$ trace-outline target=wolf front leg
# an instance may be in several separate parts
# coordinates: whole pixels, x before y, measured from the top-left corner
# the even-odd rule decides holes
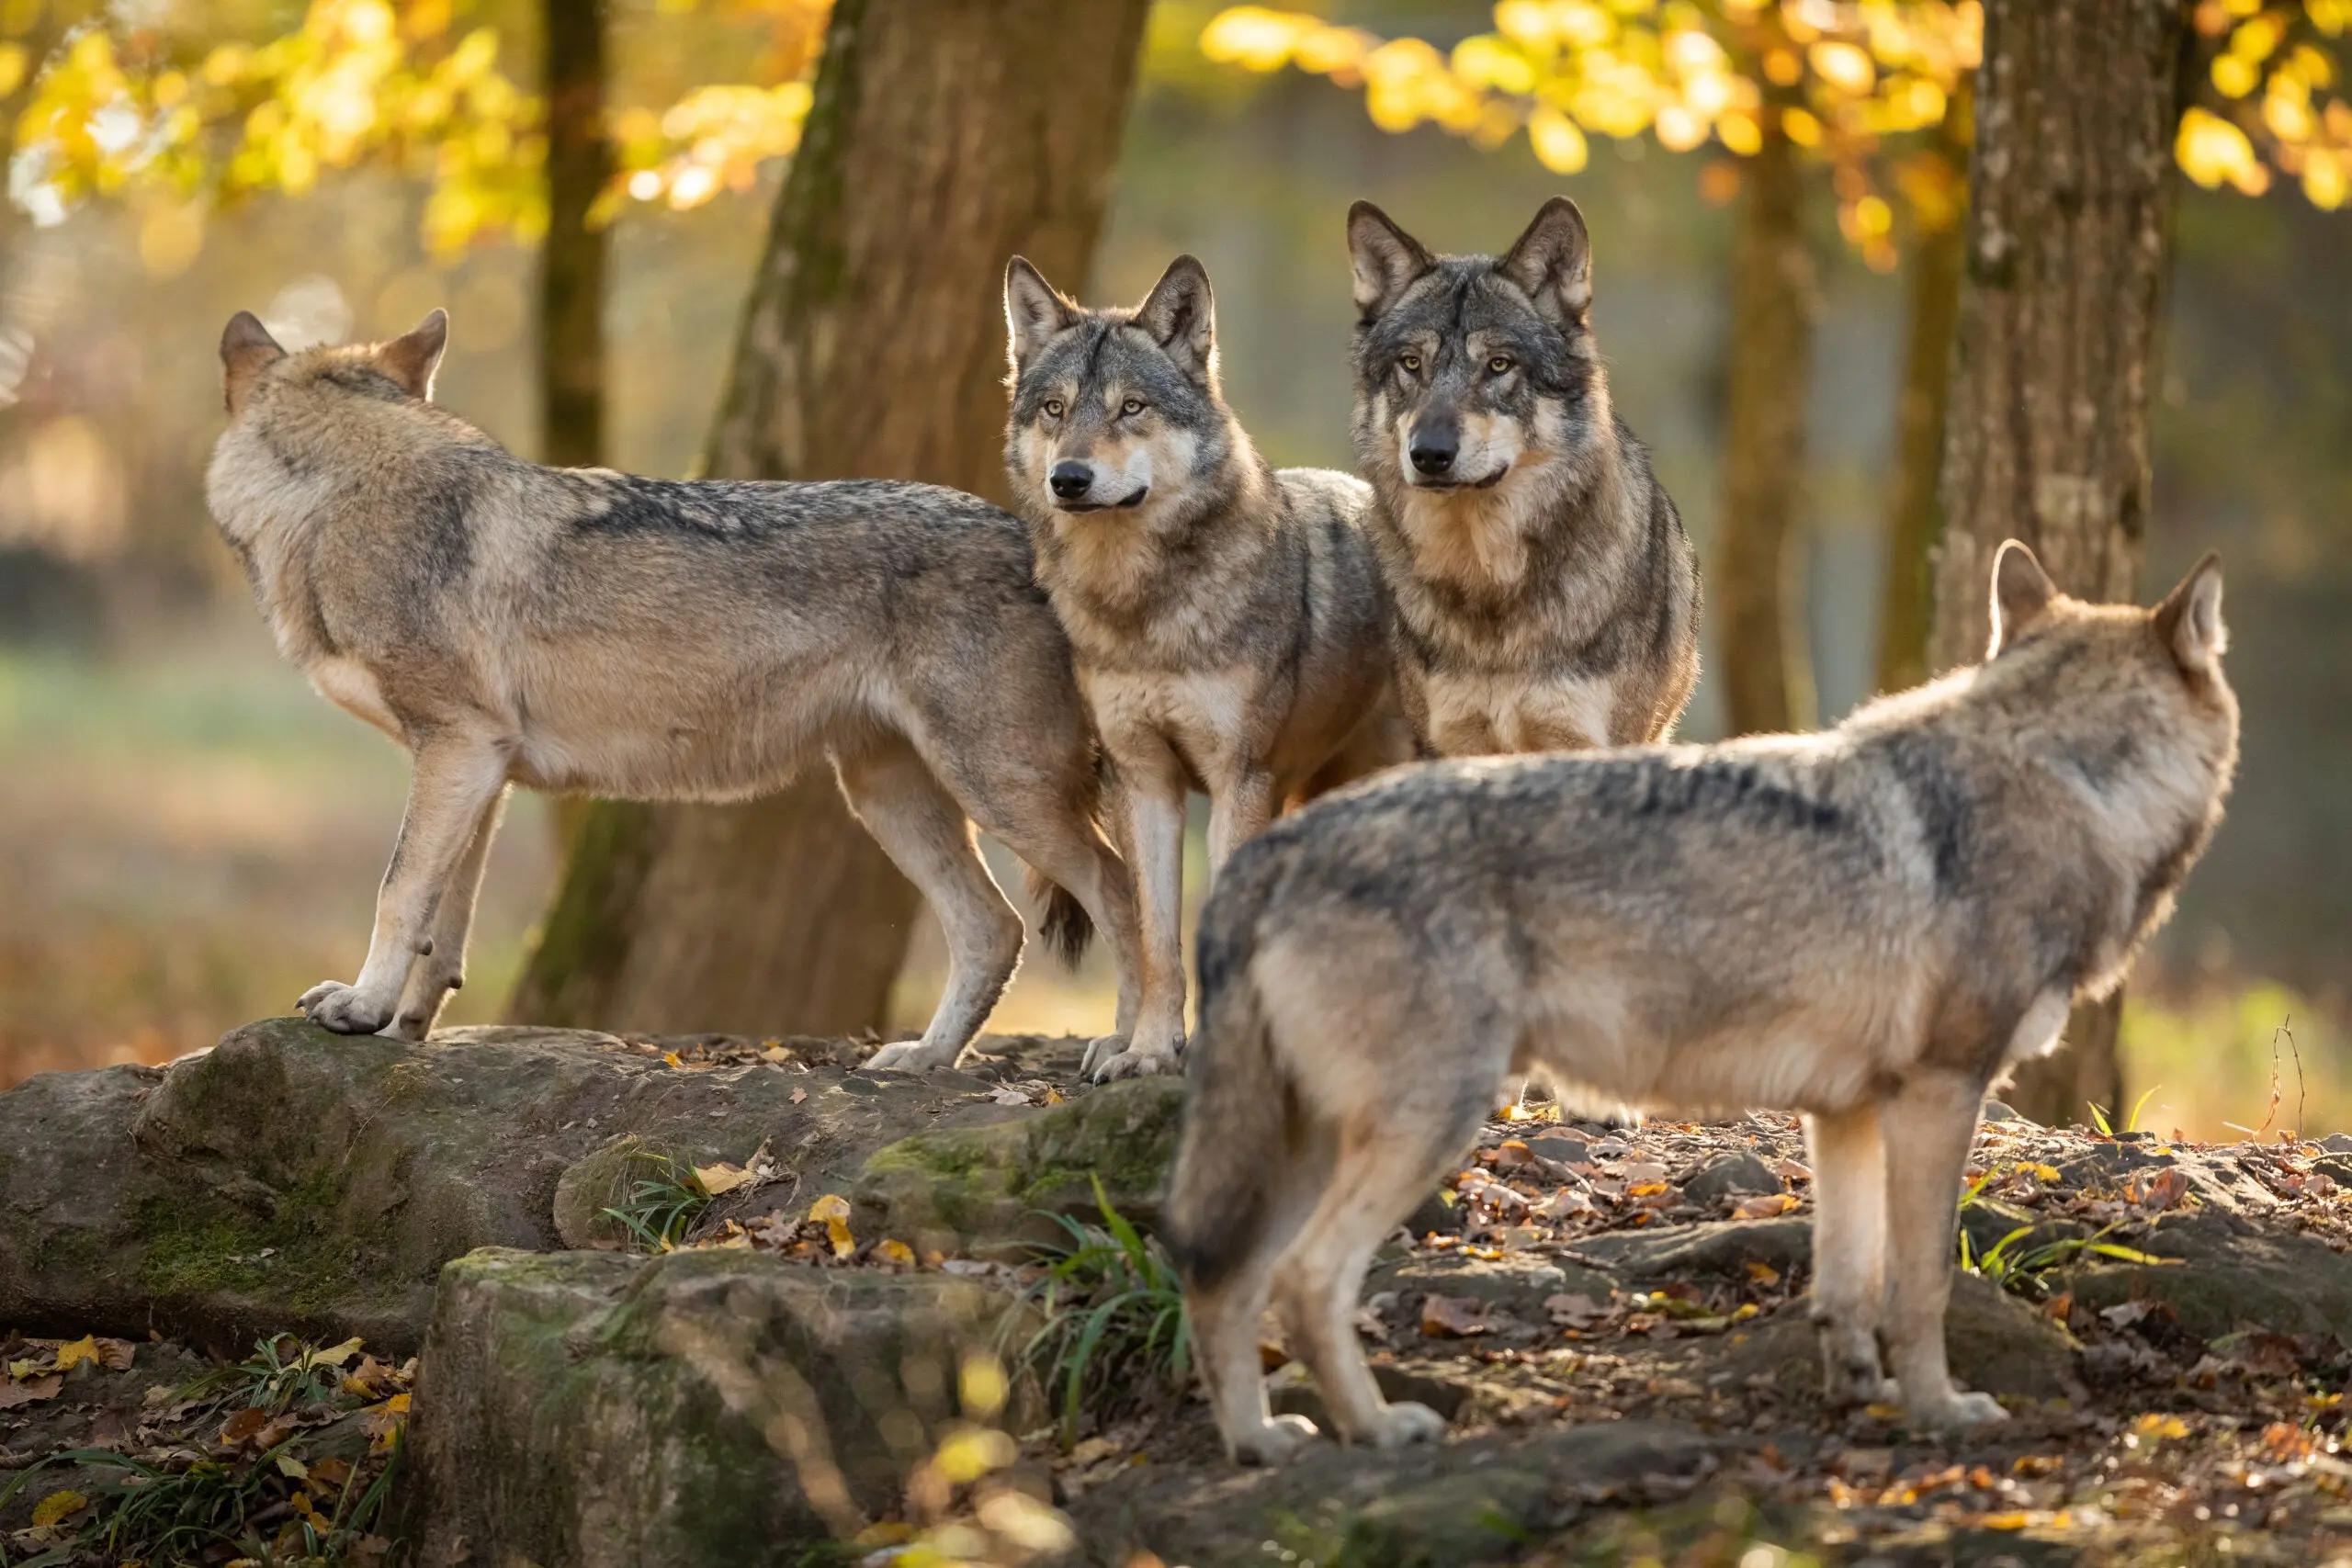
[[[1177,1071],[1184,1039],[1184,991],[1181,928],[1186,778],[1171,749],[1157,736],[1127,739],[1114,753],[1114,763],[1121,781],[1118,798],[1122,847],[1135,888],[1142,975],[1135,1026],[1125,1049],[1113,1055],[1091,1049],[1081,1072],[1098,1081]]]
[[[1887,1178],[1887,1209],[1892,1268],[1885,1328],[1894,1374],[1908,1420],[1926,1428],[1952,1429],[2007,1418],[2002,1407],[1985,1393],[1962,1392],[1952,1383],[1946,1357],[1945,1321],[1952,1269],[1958,1198],[1966,1155],[1983,1101],[1984,1082],[1961,1074],[1928,1069],[1917,1073],[1882,1109]]]
[[[1893,1397],[1894,1386],[1883,1374],[1877,1340],[1885,1292],[1887,1179],[1878,1107],[1873,1103],[1850,1111],[1808,1116],[1806,1122],[1816,1198],[1814,1247],[1813,1320],[1820,1341],[1826,1396],[1833,1404],[1867,1404]]]
[[[1263,830],[1271,821],[1275,807],[1275,782],[1272,773],[1260,767],[1239,770],[1212,793],[1208,841],[1209,870],[1212,881],[1220,874],[1233,852]]]
[[[487,810],[506,784],[507,751],[492,739],[444,730],[430,735],[416,748],[405,816],[379,892],[368,954],[356,983],[323,982],[304,994],[297,1005],[313,1021],[338,1033],[375,1033],[393,1021],[413,962],[432,950],[435,912]]]
[[[448,996],[462,987],[469,931],[489,853],[499,827],[507,796],[503,787],[484,810],[439,901],[433,921],[428,953],[420,957],[410,972],[394,1021],[382,1032],[395,1038],[421,1043],[429,1034]]]

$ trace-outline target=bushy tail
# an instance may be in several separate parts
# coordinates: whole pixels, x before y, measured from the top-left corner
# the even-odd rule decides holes
[[[1189,1286],[1212,1289],[1247,1259],[1260,1242],[1268,1220],[1267,1200],[1287,1162],[1296,1100],[1277,1060],[1261,998],[1248,969],[1248,932],[1256,921],[1214,920],[1229,907],[1204,919],[1199,947],[1200,1026],[1188,1052],[1186,1101],[1181,1138],[1164,1211],[1164,1237]]]
[[[1025,868],[1030,894],[1045,907],[1040,928],[1049,948],[1069,966],[1075,967],[1085,953],[1095,931],[1091,916],[1076,897],[1033,868]]]

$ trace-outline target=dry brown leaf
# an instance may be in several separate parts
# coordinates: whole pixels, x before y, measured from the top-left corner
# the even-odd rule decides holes
[[[1544,1306],[1554,1324],[1573,1327],[1583,1327],[1608,1316],[1610,1309],[1589,1295],[1580,1293],[1555,1294],[1545,1299]]]
[[[1633,1161],[1618,1168],[1617,1176],[1631,1187],[1664,1182],[1668,1174],[1665,1165],[1653,1161]]]
[[[789,1097],[790,1102],[797,1105],[805,1102],[808,1098],[808,1090],[804,1088],[796,1087]]]
[[[0,1410],[51,1399],[57,1395],[62,1385],[62,1377],[55,1372],[21,1382],[0,1382]]]
[[[136,1349],[135,1342],[119,1338],[98,1337],[96,1341],[100,1365],[107,1370],[117,1371],[129,1370],[133,1364]]]
[[[234,1444],[245,1441],[268,1423],[268,1412],[259,1407],[248,1407],[233,1414],[222,1427],[219,1439],[225,1444]]]
[[[1475,1297],[1453,1297],[1431,1293],[1423,1298],[1420,1310],[1420,1329],[1425,1336],[1466,1337],[1487,1333],[1493,1326],[1488,1318],[1490,1304]]]
[[[1736,1206],[1733,1212],[1735,1217],[1741,1219],[1760,1219],[1773,1217],[1786,1213],[1798,1206],[1798,1201],[1792,1195],[1784,1192],[1759,1196],[1744,1201]]]
[[[752,1182],[755,1179],[750,1171],[733,1164],[722,1162],[712,1166],[694,1168],[694,1174],[705,1191],[714,1198],[725,1195]]]

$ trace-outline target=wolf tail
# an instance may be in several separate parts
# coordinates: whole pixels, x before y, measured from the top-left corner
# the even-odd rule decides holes
[[[1075,896],[1032,868],[1026,868],[1030,895],[1045,906],[1040,928],[1049,948],[1068,965],[1075,967],[1087,950],[1094,931],[1091,917]]]
[[[1261,998],[1249,969],[1249,948],[1261,894],[1233,877],[1231,865],[1202,923],[1199,942],[1199,1028],[1188,1052],[1186,1102],[1178,1153],[1163,1213],[1164,1238],[1189,1287],[1211,1290],[1251,1256],[1268,1225],[1268,1198],[1287,1161],[1296,1108],[1293,1086],[1277,1060]]]

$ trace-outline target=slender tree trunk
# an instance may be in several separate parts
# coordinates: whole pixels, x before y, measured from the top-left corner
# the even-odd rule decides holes
[[[1938,493],[1944,444],[1951,351],[1964,258],[1964,214],[1955,212],[1950,220],[1921,233],[1913,248],[1907,288],[1907,327],[1902,388],[1896,415],[1895,466],[1887,526],[1875,683],[1879,692],[1902,691],[1925,682],[1930,672],[1928,655],[1933,601],[1930,556],[1943,527]],[[1944,154],[1957,161],[1965,157],[1965,145],[1947,137]],[[1952,113],[1966,114],[1959,101]]]
[[[1056,276],[1082,275],[1106,201],[1147,10],[1146,0],[839,0],[831,17],[808,124],[782,192],[746,309],[710,448],[709,470],[719,478],[919,478],[1002,499],[1002,265],[1017,251]],[[642,1030],[843,1032],[879,1024],[918,909],[916,896],[849,816],[820,766],[776,798],[736,807],[600,805],[589,813],[557,900],[510,1011],[517,1019]]]
[[[1797,151],[1768,113],[1762,148],[1744,165],[1745,190],[1735,247],[1729,383],[1724,463],[1724,499],[1711,592],[1721,626],[1721,660],[1730,725],[1736,734],[1807,727],[1814,718],[1813,686],[1803,624],[1792,608],[1796,563],[1789,545],[1804,475],[1806,413],[1816,299],[1815,268],[1803,229],[1804,179]]]
[[[2180,0],[1990,0],[1977,93],[1972,197],[1942,476],[1943,537],[1936,551],[1932,662],[1942,669],[1980,658],[1988,636],[1988,571],[1997,544],[2011,535],[2030,543],[2062,590],[2090,600],[2127,600],[2136,595],[2150,495],[2149,417],[2168,248],[2177,71],[2186,25]],[[2115,1047],[2119,1002],[2077,1010],[2059,1054],[2022,1072],[2011,1094],[2018,1111],[2043,1122],[2081,1120],[2086,1100],[2112,1107],[2122,1094]]]

